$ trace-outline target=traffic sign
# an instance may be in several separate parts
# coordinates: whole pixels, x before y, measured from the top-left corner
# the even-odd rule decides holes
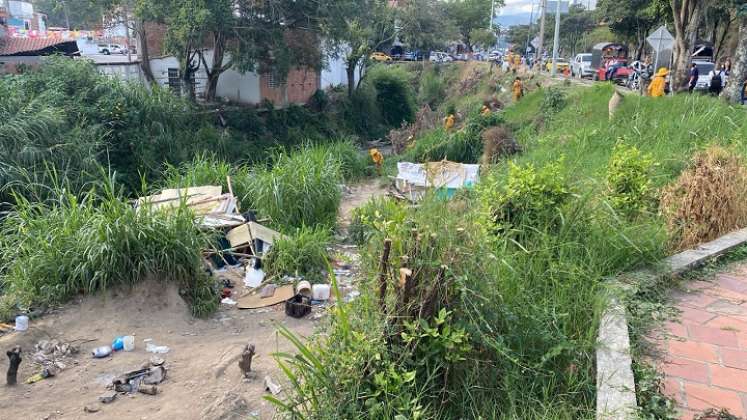
[[[662,26],[649,36],[646,40],[653,49],[658,52],[664,50],[668,50],[672,49],[675,39],[665,26]]]

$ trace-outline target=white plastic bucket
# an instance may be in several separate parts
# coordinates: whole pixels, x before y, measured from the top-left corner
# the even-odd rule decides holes
[[[314,284],[312,290],[312,300],[325,301],[330,298],[330,293],[331,289],[329,284]]]
[[[24,315],[20,315],[22,316],[17,316],[15,319],[15,330],[18,331],[27,331],[29,327],[29,317]]]
[[[135,347],[135,340],[134,336],[127,335],[129,336],[123,336],[123,350],[129,352],[129,351],[133,351]]]
[[[296,288],[296,293],[302,295],[309,297],[312,295],[312,290],[310,282],[309,282],[305,280],[299,282]]]

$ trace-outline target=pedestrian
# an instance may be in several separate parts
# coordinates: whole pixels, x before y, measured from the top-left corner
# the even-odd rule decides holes
[[[724,68],[724,72],[727,77],[730,75],[731,71],[732,65],[730,57],[727,57],[724,63],[723,70]]]
[[[516,77],[515,81],[514,81],[512,89],[514,102],[518,102],[521,98],[523,95],[523,85],[522,81],[520,77]]]
[[[690,93],[692,93],[696,86],[698,81],[699,75],[699,70],[696,64],[692,63],[690,72],[689,76],[688,89]]]
[[[654,97],[663,97],[665,94],[666,82],[666,78],[669,74],[668,69],[663,67],[659,69],[652,82],[649,84],[648,89],[649,96]]]
[[[369,150],[369,154],[371,157],[376,167],[377,175],[381,175],[382,171],[382,167],[384,162],[384,158],[382,153],[377,149],[373,148]]]
[[[455,124],[455,118],[454,114],[450,114],[445,118],[444,119],[444,127],[448,133],[454,126]]]
[[[709,88],[710,93],[715,96],[719,96],[721,93],[725,84],[725,74],[722,66],[720,68],[712,70],[709,74],[710,79]]]

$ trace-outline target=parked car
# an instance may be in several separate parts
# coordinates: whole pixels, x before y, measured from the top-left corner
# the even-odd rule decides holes
[[[441,63],[445,63],[454,61],[453,57],[452,57],[448,54],[444,52],[431,52],[430,55],[429,60],[432,62]]]
[[[572,63],[571,64],[571,72],[572,76],[580,78],[587,77],[593,77],[594,71],[591,67],[592,57],[592,53],[583,53],[581,54],[577,54]]]
[[[465,54],[456,54],[451,57],[456,61],[468,61],[468,56]]]
[[[557,70],[557,71],[561,73],[568,69],[570,66],[569,62],[566,59],[558,58],[556,62]],[[546,66],[547,71],[552,71],[553,63],[553,62],[552,58],[547,61]]]
[[[382,52],[375,52],[370,55],[370,59],[373,61],[380,62],[390,62],[392,61],[392,57]]]
[[[695,90],[703,91],[707,91],[710,86],[711,78],[709,73],[715,69],[715,63],[708,61],[693,61],[697,68],[699,73],[698,79],[696,83]]]
[[[419,61],[423,60],[423,56],[421,52],[417,51],[413,52],[414,51],[408,51],[403,54],[403,60],[406,61]]]
[[[502,55],[499,51],[495,50],[493,52],[492,50],[488,56],[488,60],[491,61],[500,61],[502,57]]]
[[[607,80],[608,75],[612,75],[613,81],[620,84],[624,84],[628,81],[630,74],[634,71],[628,67],[628,48],[624,44],[605,42],[594,45],[592,49],[592,58],[591,67],[594,72],[593,77],[595,81],[603,81]]]
[[[124,47],[120,45],[116,44],[98,44],[98,53],[108,55],[115,54],[127,54],[128,50]]]

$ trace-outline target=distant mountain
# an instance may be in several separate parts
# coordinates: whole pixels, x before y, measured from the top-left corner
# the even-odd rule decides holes
[[[522,25],[528,25],[531,17],[536,22],[538,18],[538,12],[533,15],[530,13],[516,13],[518,14],[504,15],[500,15],[495,17],[494,22],[504,28],[513,26]]]

